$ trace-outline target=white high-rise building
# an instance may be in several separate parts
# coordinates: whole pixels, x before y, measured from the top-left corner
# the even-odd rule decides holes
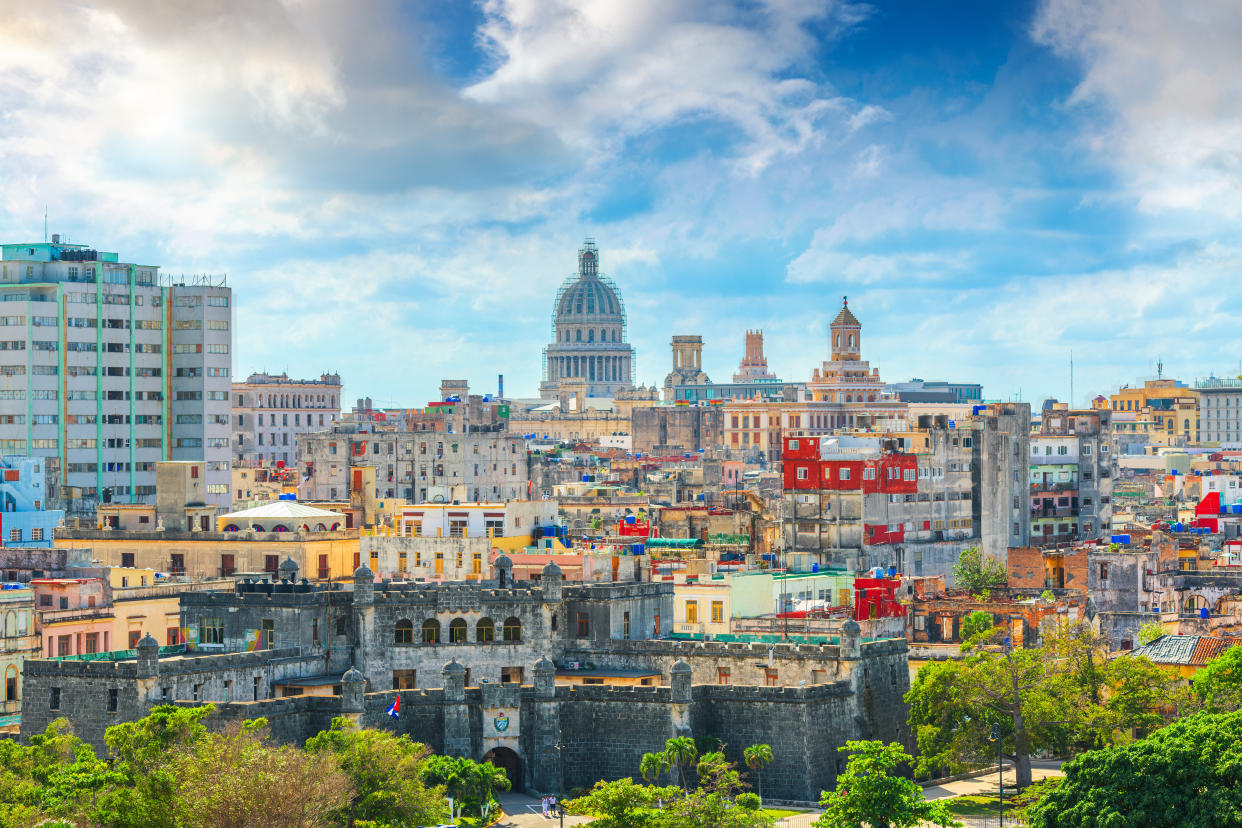
[[[231,290],[222,277],[198,277],[180,283],[161,277],[156,266],[120,262],[118,255],[64,242],[54,235],[50,243],[0,245],[0,453],[49,457],[48,467],[59,470],[59,485],[47,496],[71,513],[89,514],[100,501],[154,503],[157,460],[204,460],[208,503],[230,505]]]

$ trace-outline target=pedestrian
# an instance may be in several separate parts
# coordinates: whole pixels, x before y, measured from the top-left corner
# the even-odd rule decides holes
[[[542,814],[545,819],[549,819],[549,798],[546,794],[541,799]]]
[[[555,795],[550,795],[549,800],[550,808],[553,813],[559,813],[557,799]]]

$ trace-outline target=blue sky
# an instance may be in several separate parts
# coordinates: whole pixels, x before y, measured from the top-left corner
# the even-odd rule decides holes
[[[805,379],[826,353],[826,326],[845,294],[864,325],[864,353],[888,380],[919,378],[982,382],[989,398],[1067,398],[1069,353],[1074,352],[1076,404],[1152,373],[1158,357],[1180,379],[1241,371],[1238,225],[1242,207],[1242,26],[1230,3],[1123,0],[958,3],[669,0],[489,0],[473,3],[300,0],[124,0],[96,3],[13,0],[0,37],[0,215],[5,240],[41,238],[44,203],[56,231],[172,273],[227,272],[236,293],[235,371],[341,372],[348,396],[405,406],[432,399],[441,377],[466,378],[486,392],[503,372],[509,395],[535,393],[555,289],[572,272],[581,238],[592,235],[627,304],[640,381],[662,383],[672,334],[703,334],[707,373],[726,381],[740,359],[745,329],[763,328],[771,367],[785,379]]]

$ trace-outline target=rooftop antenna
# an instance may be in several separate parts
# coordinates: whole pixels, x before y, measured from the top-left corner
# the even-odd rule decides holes
[[[1073,364],[1072,348],[1069,357],[1069,373],[1070,389],[1069,406],[1072,410],[1074,403],[1074,387]]]
[[[1157,362],[1157,378],[1162,380],[1163,376],[1163,364],[1162,359],[1158,355]]]
[[[44,228],[44,242],[46,243],[48,240],[48,212],[47,205],[45,203]]]

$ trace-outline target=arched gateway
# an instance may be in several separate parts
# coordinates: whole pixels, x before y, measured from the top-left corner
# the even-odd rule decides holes
[[[482,761],[493,765],[504,770],[511,784],[511,790],[516,793],[524,789],[520,756],[510,748],[498,746],[488,751],[483,757]]]

